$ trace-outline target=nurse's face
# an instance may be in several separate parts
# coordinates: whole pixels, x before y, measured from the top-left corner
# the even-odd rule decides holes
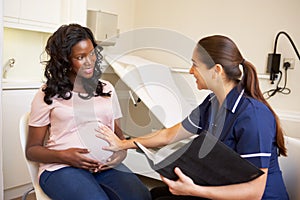
[[[196,80],[197,87],[199,90],[204,89],[210,89],[209,86],[209,77],[211,77],[211,70],[207,68],[207,66],[203,63],[200,61],[196,48],[195,49],[193,52],[192,61],[192,65],[189,72],[191,74],[193,74]]]
[[[96,58],[96,56],[93,44],[92,44],[91,40],[87,39],[79,42],[75,45],[72,48],[71,56],[72,70],[77,76],[77,77],[86,78],[90,78],[93,76]]]

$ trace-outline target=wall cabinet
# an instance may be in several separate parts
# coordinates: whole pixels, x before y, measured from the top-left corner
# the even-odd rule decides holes
[[[118,26],[118,15],[110,13],[100,11],[88,10],[87,13],[87,26],[91,29],[95,36],[95,39],[99,42],[101,42],[101,46],[108,45],[114,45],[116,41],[116,37],[118,33],[117,24]]]
[[[3,19],[4,23],[4,27],[16,28],[35,31],[48,32],[52,33],[62,24],[66,23],[75,22],[84,25],[86,24],[86,0],[42,0],[4,0],[4,14]]]
[[[63,24],[74,23],[78,23],[82,25],[82,26],[86,26],[87,12],[87,0],[61,0],[62,5],[61,16],[61,23]]]
[[[37,0],[4,0],[4,26],[14,28],[19,28],[27,30],[33,30],[45,32],[51,31],[59,25],[60,21],[61,8],[61,4],[60,0],[47,0],[43,1]]]
[[[4,8],[3,11],[4,19],[9,22],[17,22],[19,17],[20,8],[21,4],[20,1],[22,0],[5,0],[4,3],[5,10]]]

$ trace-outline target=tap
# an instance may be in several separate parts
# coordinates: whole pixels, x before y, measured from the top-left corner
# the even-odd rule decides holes
[[[3,78],[7,78],[7,72],[8,72],[10,68],[14,67],[15,61],[15,59],[14,58],[10,58],[7,63],[4,67],[3,69],[3,73],[1,74],[3,74]]]

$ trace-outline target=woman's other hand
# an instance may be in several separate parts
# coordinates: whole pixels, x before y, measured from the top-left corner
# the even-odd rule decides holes
[[[122,140],[119,139],[119,138],[111,129],[104,125],[101,125],[95,130],[100,133],[95,135],[97,136],[97,137],[102,139],[108,142],[110,146],[104,146],[103,149],[115,152],[122,150]]]
[[[106,163],[105,164],[100,166],[99,170],[101,171],[106,170],[112,168],[113,168],[119,164],[125,159],[127,155],[127,151],[125,150],[122,150],[114,152],[112,156],[108,158]]]

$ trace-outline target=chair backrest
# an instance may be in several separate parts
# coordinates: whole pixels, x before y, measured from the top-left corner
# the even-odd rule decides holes
[[[300,139],[298,139],[290,137],[285,137],[285,142],[288,153],[288,157],[279,157],[279,162],[282,172],[284,181],[291,200],[300,200],[300,172],[299,168],[300,164],[300,152],[299,154],[300,146]]]
[[[44,193],[39,184],[38,177],[38,170],[39,166],[38,163],[27,160],[26,156],[25,155],[25,151],[28,133],[28,125],[29,113],[25,113],[21,118],[19,123],[19,127],[20,139],[24,157],[27,165],[32,182],[37,200],[52,200]]]

